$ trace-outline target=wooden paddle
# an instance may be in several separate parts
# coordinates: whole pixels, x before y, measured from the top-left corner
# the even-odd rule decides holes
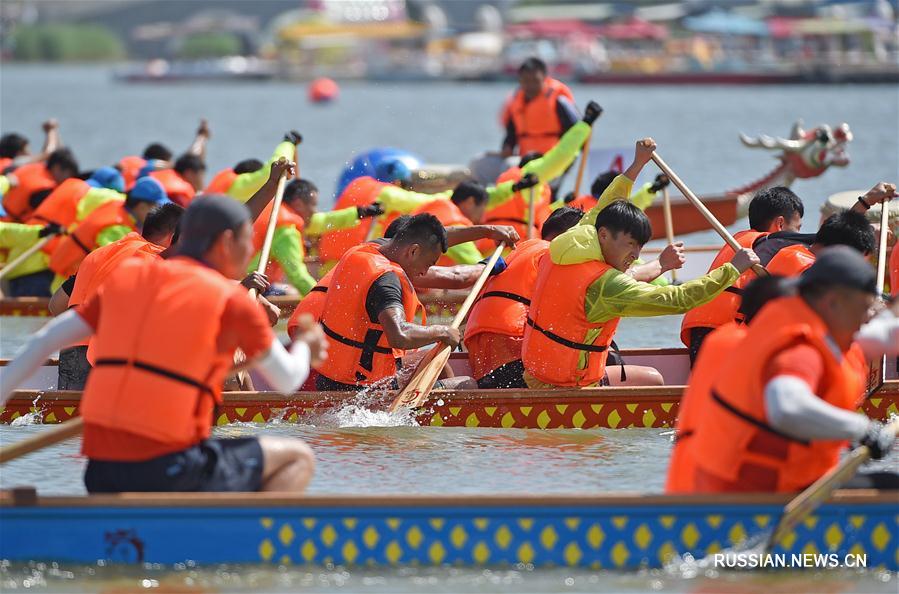
[[[55,444],[80,434],[83,428],[83,419],[79,416],[63,423],[49,430],[43,431],[39,434],[6,446],[0,447],[0,465],[33,452]]]
[[[435,345],[422,359],[409,381],[398,394],[390,406],[388,411],[393,412],[402,407],[414,408],[420,406],[432,389],[441,371],[449,359],[453,347]],[[458,329],[462,324],[475,300],[486,282],[493,267],[505,248],[505,243],[500,243],[488,261],[484,270],[474,285],[451,323],[451,327]]]
[[[671,210],[670,197],[666,186],[662,189],[663,199],[663,209],[666,237],[669,244],[674,244],[674,239],[673,220]],[[670,271],[672,283],[676,283],[677,279],[676,270],[673,269]]]
[[[0,279],[5,277],[21,264],[50,242],[56,235],[52,234],[42,238],[36,243],[31,246],[11,261],[4,265],[0,271]]]
[[[573,192],[575,199],[579,196],[582,181],[588,159],[592,135],[592,129],[591,129],[583,145],[575,184]]]
[[[535,193],[536,186],[531,186],[529,189],[528,221],[527,239],[533,239],[535,232],[535,204],[536,200]]]
[[[724,241],[728,245],[736,252],[742,250],[743,248],[691,190],[686,185],[668,165],[657,152],[654,152],[651,157],[662,172],[666,174],[671,181],[694,206],[703,216]],[[752,265],[752,270],[759,276],[769,276],[767,271],[761,264]]]
[[[882,209],[881,216],[878,253],[877,274],[877,286],[882,295],[885,285],[887,257],[887,242],[889,231],[889,221],[890,205],[888,200],[880,204]]]
[[[792,530],[821,504],[829,498],[832,493],[855,474],[861,465],[870,459],[870,449],[866,446],[859,446],[843,459],[840,464],[824,475],[795,498],[786,506],[779,522],[766,544],[765,552],[770,551]],[[899,419],[889,424],[884,430],[896,435],[899,430]]]

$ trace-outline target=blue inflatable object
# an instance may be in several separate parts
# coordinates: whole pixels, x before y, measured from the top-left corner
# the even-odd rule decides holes
[[[359,177],[366,176],[371,176],[388,183],[402,177],[413,170],[422,167],[422,160],[417,156],[404,150],[388,147],[373,149],[358,155],[342,172],[338,179],[335,197],[339,196],[350,182]]]

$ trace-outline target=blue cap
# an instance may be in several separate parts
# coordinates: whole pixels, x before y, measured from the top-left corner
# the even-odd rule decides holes
[[[101,167],[93,172],[93,173],[87,181],[88,184],[96,188],[108,188],[120,192],[124,192],[124,179],[120,172],[113,167]]]
[[[162,185],[156,179],[149,177],[143,177],[137,181],[128,193],[128,198],[135,200],[139,200],[159,204],[164,204],[170,202]]]
[[[390,183],[398,180],[403,181],[410,181],[412,176],[412,171],[402,160],[386,160],[377,164],[375,168],[375,177],[380,181],[386,183]]]

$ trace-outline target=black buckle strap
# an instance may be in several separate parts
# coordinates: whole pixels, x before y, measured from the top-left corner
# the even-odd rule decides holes
[[[481,299],[489,297],[498,297],[507,299],[524,304],[524,305],[529,306],[531,302],[530,299],[514,293],[503,291],[486,291],[481,297]]]
[[[743,289],[731,286],[724,289],[725,292],[729,292],[737,295],[742,297],[743,293],[744,293]]]
[[[328,291],[328,287],[320,285],[315,285],[314,287],[310,289],[310,292],[322,292],[326,293]]]
[[[391,348],[377,346],[377,343],[384,331],[371,329],[367,332],[365,337],[364,342],[359,342],[343,336],[335,332],[322,322],[321,325],[323,330],[326,335],[341,343],[354,348],[360,349],[362,353],[360,357],[360,366],[370,371],[373,366],[373,357],[374,353],[385,354],[392,354],[393,352]]]
[[[86,253],[84,254],[90,254],[92,250],[85,245],[78,237],[77,234],[74,233],[69,236],[75,243],[79,247]]]
[[[755,418],[741,411],[725,400],[721,396],[714,388],[711,392],[712,399],[726,410],[743,420],[758,428],[768,432],[788,441],[798,443],[805,446],[809,445],[808,441],[798,439],[786,434]]]
[[[533,320],[528,315],[527,324],[543,334],[548,338],[562,345],[572,349],[580,350],[590,352],[602,352],[607,350],[607,346],[602,345],[601,346],[574,342],[558,335],[541,327]]]
[[[203,391],[213,394],[213,390],[207,385],[190,378],[168,370],[146,363],[139,361],[130,361],[126,359],[106,358],[96,360],[95,366],[130,366],[165,377],[172,380],[189,385]]]

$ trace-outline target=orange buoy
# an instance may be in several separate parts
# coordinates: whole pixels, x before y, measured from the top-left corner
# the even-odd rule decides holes
[[[308,92],[310,101],[318,103],[330,102],[337,98],[339,91],[339,87],[335,81],[329,78],[318,78],[310,83]]]

